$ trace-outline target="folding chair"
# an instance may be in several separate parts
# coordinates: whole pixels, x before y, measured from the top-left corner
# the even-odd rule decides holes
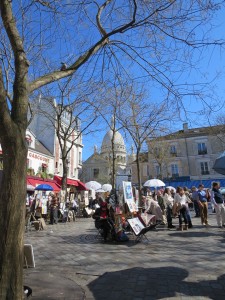
[[[132,230],[132,232],[136,238],[134,241],[135,242],[139,242],[143,240],[144,239],[148,241],[149,241],[146,235],[147,232],[151,230],[155,229],[156,225],[157,224],[150,224],[149,226],[145,226],[142,220],[138,217],[130,219],[127,220]]]
[[[136,237],[135,242],[141,242],[144,238],[144,240],[149,241],[149,240],[146,235],[147,232],[151,230],[155,229],[156,225],[157,224],[152,224],[154,225],[147,226],[141,230],[139,234],[136,235],[134,231],[133,231]]]

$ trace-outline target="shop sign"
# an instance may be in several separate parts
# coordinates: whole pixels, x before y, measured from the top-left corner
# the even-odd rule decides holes
[[[33,158],[41,161],[47,163],[49,162],[49,159],[45,157],[38,154],[32,153],[33,152],[28,152],[28,159]]]

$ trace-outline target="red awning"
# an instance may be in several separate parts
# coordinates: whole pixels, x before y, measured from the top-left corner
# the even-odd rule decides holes
[[[61,190],[60,184],[59,186],[55,180],[47,179],[43,179],[38,177],[32,176],[27,176],[27,184],[31,185],[35,187],[39,185],[40,184],[44,184],[44,183],[49,185],[52,186],[53,190],[53,191],[58,192]]]
[[[87,190],[84,183],[79,180],[75,180],[67,178],[67,184],[73,186],[74,186],[79,190]],[[62,177],[58,176],[54,176],[54,179],[57,183],[58,184],[61,186],[62,182]]]

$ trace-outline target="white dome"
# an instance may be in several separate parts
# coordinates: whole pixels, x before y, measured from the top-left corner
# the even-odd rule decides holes
[[[101,148],[101,153],[107,153],[112,151],[112,143],[113,131],[111,130],[109,130],[104,137],[103,140]],[[118,131],[115,132],[114,141],[115,151],[119,152],[126,153],[126,149],[123,137],[122,136]]]

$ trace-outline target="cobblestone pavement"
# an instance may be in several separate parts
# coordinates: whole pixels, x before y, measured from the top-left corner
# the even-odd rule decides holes
[[[104,243],[100,240],[94,227],[93,219],[79,219],[73,223],[65,223],[54,225],[48,225],[45,231],[33,231],[26,233],[25,242],[33,245],[36,268],[24,270],[25,283],[33,288],[33,299],[66,299],[85,300],[98,299],[128,300],[173,299],[194,299],[201,300],[206,299],[225,300],[225,229],[220,229],[216,227],[215,215],[210,215],[210,222],[212,226],[204,229],[199,218],[193,218],[193,228],[182,232],[161,227],[156,230],[147,233],[149,242],[134,243],[133,240],[123,243]],[[174,219],[175,226],[179,219]]]

